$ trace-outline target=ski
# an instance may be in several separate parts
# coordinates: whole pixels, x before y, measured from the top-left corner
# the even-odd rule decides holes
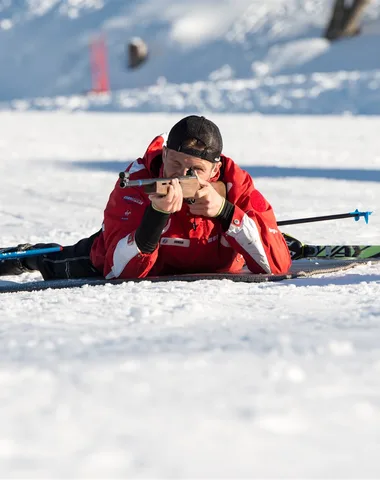
[[[128,284],[132,283],[142,282],[151,283],[176,281],[183,282],[226,280],[243,283],[252,283],[275,282],[294,279],[304,279],[316,275],[333,273],[347,270],[357,266],[371,262],[371,259],[349,258],[335,258],[311,259],[307,258],[295,261],[287,273],[281,274],[255,274],[251,273],[246,269],[239,273],[216,273],[194,274],[186,274],[156,277],[150,277],[131,279],[118,279],[108,280],[100,278],[34,281],[23,283],[8,281],[0,281],[0,294],[5,293],[11,293],[32,292],[48,290],[96,287],[107,285],[120,285],[124,284],[128,289]],[[380,258],[372,261],[380,263]]]
[[[288,246],[292,260],[298,260],[304,258],[344,259],[369,259],[373,258],[380,259],[380,245],[322,245],[304,244],[296,238],[289,235],[283,232],[283,236]]]
[[[301,252],[301,256],[292,256],[293,260],[300,258],[309,258],[313,257],[318,258],[357,258],[361,259],[380,258],[380,245],[313,245],[303,244]]]

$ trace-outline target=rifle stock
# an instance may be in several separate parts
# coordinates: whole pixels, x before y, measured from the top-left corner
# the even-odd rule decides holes
[[[164,196],[168,193],[168,189],[172,179],[170,178],[158,178],[138,180],[129,180],[129,176],[128,172],[120,172],[119,175],[121,188],[136,187],[143,187],[145,193],[149,194],[153,194],[155,193]],[[192,173],[185,176],[178,177],[178,179],[182,189],[184,199],[193,198],[195,194],[199,189],[200,185],[198,179],[195,174]]]

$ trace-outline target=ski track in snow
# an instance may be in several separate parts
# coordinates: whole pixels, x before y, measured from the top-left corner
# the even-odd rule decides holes
[[[162,284],[129,282],[121,285],[0,295],[0,476],[5,477],[54,478],[174,478],[246,478],[251,477],[366,478],[379,476],[378,448],[380,425],[380,352],[377,344],[380,333],[380,266],[373,264],[327,275],[272,284],[236,284],[226,280]],[[53,241],[70,244],[99,229],[107,198],[122,167],[143,153],[149,141],[180,119],[178,115],[29,113],[1,112],[0,121],[2,126],[0,176],[0,244],[6,246],[21,242]],[[358,209],[375,210],[368,225],[350,220],[291,226],[286,231],[309,243],[380,243],[380,216],[376,209],[380,203],[378,117],[267,117],[244,115],[213,115],[225,138],[225,151],[254,176],[257,188],[269,198],[279,219],[346,212]],[[37,273],[0,279],[0,283],[41,279]],[[359,180],[348,180],[351,171],[356,169]],[[330,172],[335,169],[341,172],[340,180]],[[373,182],[363,174],[373,170]],[[255,176],[255,169],[268,176]]]

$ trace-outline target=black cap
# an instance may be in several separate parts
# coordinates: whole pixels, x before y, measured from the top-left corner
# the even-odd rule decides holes
[[[193,115],[184,118],[174,125],[170,131],[167,142],[167,147],[170,149],[204,159],[214,163],[219,161],[223,146],[222,136],[219,129],[216,124],[202,116]],[[204,144],[204,148],[202,149],[187,147],[182,147],[185,140],[196,139]]]

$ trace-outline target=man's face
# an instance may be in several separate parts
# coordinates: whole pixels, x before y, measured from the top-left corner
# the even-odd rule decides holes
[[[199,178],[208,181],[217,174],[221,166],[221,162],[214,163],[180,152],[163,147],[163,154],[164,176],[167,177],[172,178],[186,175],[187,171],[191,168],[196,172]]]

